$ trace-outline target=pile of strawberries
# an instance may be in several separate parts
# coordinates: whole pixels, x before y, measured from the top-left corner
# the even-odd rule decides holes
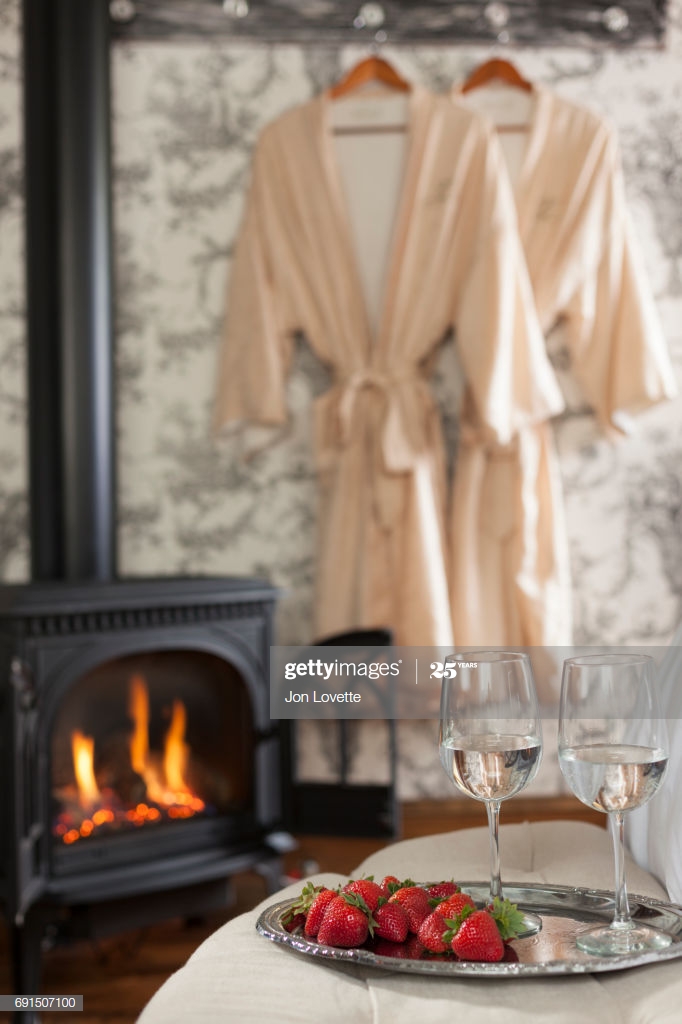
[[[394,876],[386,876],[379,885],[371,876],[350,882],[342,888],[333,889],[306,883],[299,898],[283,916],[282,923],[288,931],[302,930],[306,937],[315,938],[322,945],[350,948],[363,946],[369,938],[385,941],[373,943],[373,952],[395,956],[406,955],[413,958],[431,954],[453,955],[462,960],[496,962],[505,957],[505,943],[522,932],[523,918],[515,904],[497,899],[483,909],[478,909],[470,896],[462,892],[453,880],[419,886],[410,879],[401,882]]]

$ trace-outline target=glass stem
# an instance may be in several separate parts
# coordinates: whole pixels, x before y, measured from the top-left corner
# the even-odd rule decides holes
[[[613,840],[615,864],[615,910],[612,926],[620,929],[631,927],[631,922],[625,878],[624,825],[624,812],[619,811],[610,813],[609,818]]]
[[[500,873],[499,832],[499,814],[500,806],[499,801],[488,801],[486,805],[489,825],[490,845],[490,897],[491,901],[496,897],[502,898],[502,891]]]

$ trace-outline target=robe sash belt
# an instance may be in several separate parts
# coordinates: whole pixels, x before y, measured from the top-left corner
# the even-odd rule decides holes
[[[368,438],[376,470],[373,475],[373,509],[383,527],[390,528],[402,514],[404,474],[412,473],[428,448],[428,423],[435,407],[427,383],[416,368],[399,372],[369,366],[359,368],[338,379],[334,386],[317,401],[318,468],[323,471],[334,466],[345,449]]]
[[[469,423],[462,423],[460,434],[461,455],[477,463],[477,476],[480,481],[481,504],[480,513],[483,530],[498,541],[507,541],[515,534],[519,548],[519,564],[516,576],[517,586],[531,598],[537,600],[546,581],[554,571],[554,559],[546,551],[541,558],[539,539],[541,512],[537,492],[542,454],[542,433],[551,429],[546,423],[532,425],[523,428],[510,444],[502,445],[490,438],[484,429]]]

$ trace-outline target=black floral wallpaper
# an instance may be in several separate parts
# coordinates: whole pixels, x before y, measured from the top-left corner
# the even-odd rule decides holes
[[[222,573],[267,575],[284,589],[278,626],[280,643],[310,640],[314,573],[316,493],[311,446],[310,399],[326,387],[326,374],[301,340],[289,382],[290,422],[282,432],[248,427],[212,437],[210,418],[231,251],[240,216],[252,147],[261,128],[286,108],[311,97],[365,52],[359,48],[238,44],[207,40],[188,42],[116,42],[112,57],[116,279],[119,562],[122,574]],[[549,345],[570,406],[555,426],[566,496],[574,582],[576,640],[581,643],[667,643],[682,615],[682,399],[653,410],[639,419],[637,435],[615,445],[601,436],[570,375],[559,335]],[[682,2],[674,0],[665,51],[515,50],[511,55],[526,75],[607,114],[619,128],[632,213],[675,364],[682,369]],[[0,580],[18,580],[28,576],[21,106],[19,0],[4,0],[0,14]],[[405,74],[436,90],[447,87],[487,54],[485,47],[442,48],[397,48],[387,54]],[[404,796],[447,791],[426,727],[410,724],[401,746]],[[433,382],[444,412],[451,459],[455,457],[460,379],[452,348],[445,346]],[[324,743],[309,742],[307,774],[324,774]]]

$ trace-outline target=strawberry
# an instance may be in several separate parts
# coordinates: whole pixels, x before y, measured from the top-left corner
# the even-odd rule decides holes
[[[407,915],[410,932],[418,933],[420,925],[431,912],[429,900],[425,890],[418,886],[404,886],[391,896],[389,902],[396,902],[401,904]]]
[[[317,886],[308,881],[304,886],[299,897],[282,916],[282,924],[289,932],[295,927],[294,922],[302,914],[307,921],[310,912],[317,899],[325,893],[338,894],[338,890],[330,890],[323,886]],[[313,922],[315,928],[319,927],[321,916],[317,910]],[[321,902],[326,906],[332,896],[326,895]],[[315,924],[315,917],[319,918]],[[311,935],[316,932],[307,932]]]
[[[452,880],[426,885],[426,892],[431,899],[446,899],[455,894],[460,892],[460,887]]]
[[[350,882],[343,888],[341,892],[354,893],[362,897],[372,914],[376,909],[379,902],[383,895],[382,890],[378,884],[371,879],[361,879]]]
[[[315,897],[309,909],[305,923],[305,935],[313,937],[317,935],[328,906],[331,902],[338,894],[336,890],[323,888]]]
[[[408,917],[400,903],[383,902],[374,912],[374,916],[376,923],[375,934],[379,937],[393,942],[402,943],[406,940],[409,929]]]
[[[322,886],[315,886],[312,882],[308,882],[304,886],[299,897],[282,916],[281,922],[286,929],[290,931],[296,917],[301,914],[307,917],[309,910],[317,895],[326,888]]]
[[[418,932],[418,939],[426,949],[433,953],[443,953],[447,951],[449,947],[444,938],[444,934],[450,930],[450,923],[435,909],[422,923]]]
[[[464,907],[469,907],[473,910],[476,909],[475,905],[471,897],[467,894],[459,892],[444,900],[434,907],[435,911],[445,918],[455,918],[460,915]]]
[[[296,929],[305,927],[306,921],[306,916],[301,912],[290,917],[284,918],[282,920],[283,926],[287,932],[291,933],[295,931]]]
[[[350,948],[362,945],[368,937],[370,925],[375,922],[361,906],[366,906],[362,898],[350,893],[345,893],[336,896],[328,905],[317,936],[319,942],[324,945]]]
[[[394,892],[401,887],[400,880],[395,876],[389,875],[384,877],[380,885],[383,894],[386,899],[389,899]]]
[[[452,950],[463,960],[494,962],[501,960],[505,952],[505,947],[495,920],[486,910],[476,910],[464,916],[451,942]]]

